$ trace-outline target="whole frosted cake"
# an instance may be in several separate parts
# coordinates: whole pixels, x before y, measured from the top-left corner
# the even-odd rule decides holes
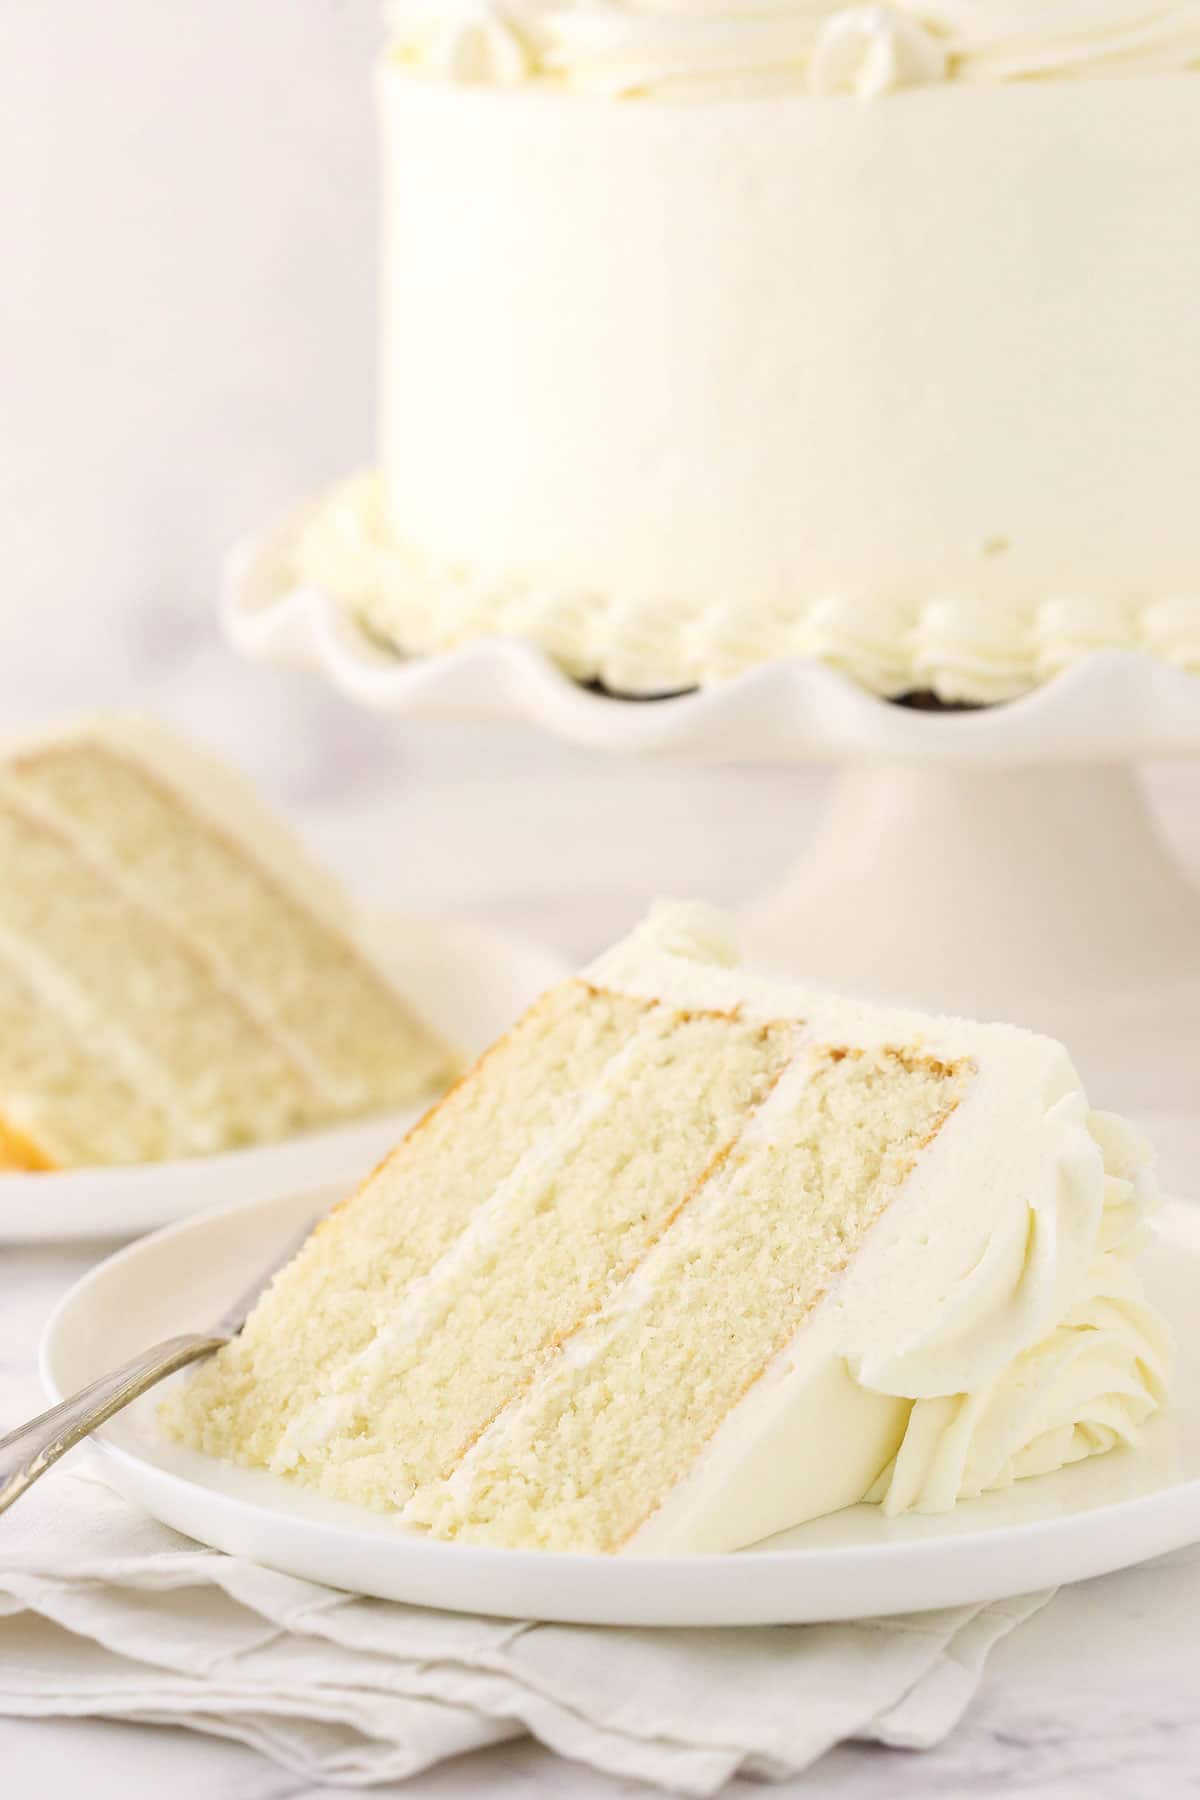
[[[233,1340],[165,1405],[169,1431],[199,1449],[278,1473],[447,1539],[568,1550],[728,1550],[867,1497],[891,1511],[930,1510],[1128,1443],[1161,1402],[1168,1357],[1165,1328],[1144,1298],[1133,1263],[1153,1185],[1146,1146],[1116,1117],[1091,1111],[1062,1047],[1016,1029],[886,1011],[757,978],[736,965],[721,923],[703,909],[666,907],[583,975],[546,994],[354,1195],[321,1224]]]
[[[1190,0],[914,0],[842,8],[820,0],[406,0],[394,8],[378,83],[385,170],[381,469],[345,484],[311,517],[294,557],[294,578],[338,596],[383,640],[411,654],[450,648],[487,632],[532,638],[574,676],[637,696],[719,681],[771,656],[816,656],[884,695],[982,702],[1012,698],[1096,649],[1142,649],[1200,671],[1200,550],[1194,493],[1200,438],[1200,17]]]

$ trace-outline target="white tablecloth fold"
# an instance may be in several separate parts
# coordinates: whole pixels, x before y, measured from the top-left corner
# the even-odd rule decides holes
[[[617,1776],[696,1796],[714,1795],[739,1772],[778,1780],[794,1775],[842,1740],[858,1738],[909,1748],[929,1747],[950,1733],[975,1691],[991,1646],[1049,1599],[1048,1593],[997,1604],[838,1625],[687,1631],[616,1630],[509,1622],[428,1611],[344,1594],[207,1550],[142,1515],[80,1462],[52,1475],[0,1521],[0,1714],[36,1717],[91,1715],[185,1726],[242,1741],[312,1785],[364,1786],[403,1779],[450,1757],[527,1732],[556,1752]]]

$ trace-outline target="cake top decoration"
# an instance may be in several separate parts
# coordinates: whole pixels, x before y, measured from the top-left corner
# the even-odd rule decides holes
[[[1075,79],[1200,68],[1200,8],[1191,0],[1161,7],[1134,0],[901,0],[844,6],[829,0],[460,0],[394,0],[385,8],[391,56],[453,82],[510,85],[537,80],[608,98],[679,98],[790,92],[866,98],[944,80],[988,84],[1045,79]]]

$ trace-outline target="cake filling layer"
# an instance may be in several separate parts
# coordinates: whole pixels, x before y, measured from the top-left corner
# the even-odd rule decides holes
[[[736,1148],[741,1134],[780,1076],[793,1052],[794,1027],[744,1023],[721,1013],[688,1015],[657,1005],[556,1129],[534,1144],[425,1279],[413,1283],[361,1354],[335,1373],[330,1392],[294,1421],[273,1464],[302,1474],[310,1456],[324,1491],[375,1506],[399,1506],[415,1484],[448,1472],[491,1419],[533,1379],[542,1360],[614,1291]]]
[[[867,1054],[830,1049],[813,1051],[789,1074],[725,1166],[597,1318],[568,1343],[530,1394],[497,1420],[449,1481],[431,1484],[407,1510],[406,1521],[428,1524],[436,1535],[535,1547],[607,1551],[619,1548],[696,1460],[719,1421],[732,1410],[827,1292],[953,1109],[969,1079],[965,1069],[885,1051]]]
[[[341,1412],[344,1400],[336,1392],[339,1373],[368,1352],[416,1283],[434,1268],[485,1202],[508,1181],[521,1162],[562,1120],[655,1011],[650,1001],[599,992],[573,981],[547,994],[446,1098],[435,1107],[353,1198],[319,1229],[271,1288],[271,1317],[253,1319],[222,1359],[205,1366],[180,1397],[182,1427],[210,1452],[254,1464],[299,1463],[298,1443],[316,1445]],[[286,1361],[277,1354],[281,1342],[289,1346]]]

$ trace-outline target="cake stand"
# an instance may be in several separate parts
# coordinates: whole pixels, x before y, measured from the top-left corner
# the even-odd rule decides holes
[[[1139,652],[1097,652],[1023,699],[971,713],[925,713],[881,702],[829,668],[799,658],[768,663],[718,687],[651,702],[620,701],[579,687],[526,642],[484,638],[447,654],[405,661],[377,645],[326,593],[293,584],[289,553],[300,516],[295,513],[233,555],[223,603],[227,633],[242,654],[318,671],[357,704],[398,715],[527,722],[576,744],[617,752],[701,761],[832,763],[839,768],[824,818],[781,883],[744,908],[742,944],[761,964],[876,998],[1022,1023],[1069,1042],[1096,1102],[1140,1113],[1200,1114],[1200,893],[1179,871],[1154,828],[1135,769],[1139,762],[1200,754],[1200,679]]]

